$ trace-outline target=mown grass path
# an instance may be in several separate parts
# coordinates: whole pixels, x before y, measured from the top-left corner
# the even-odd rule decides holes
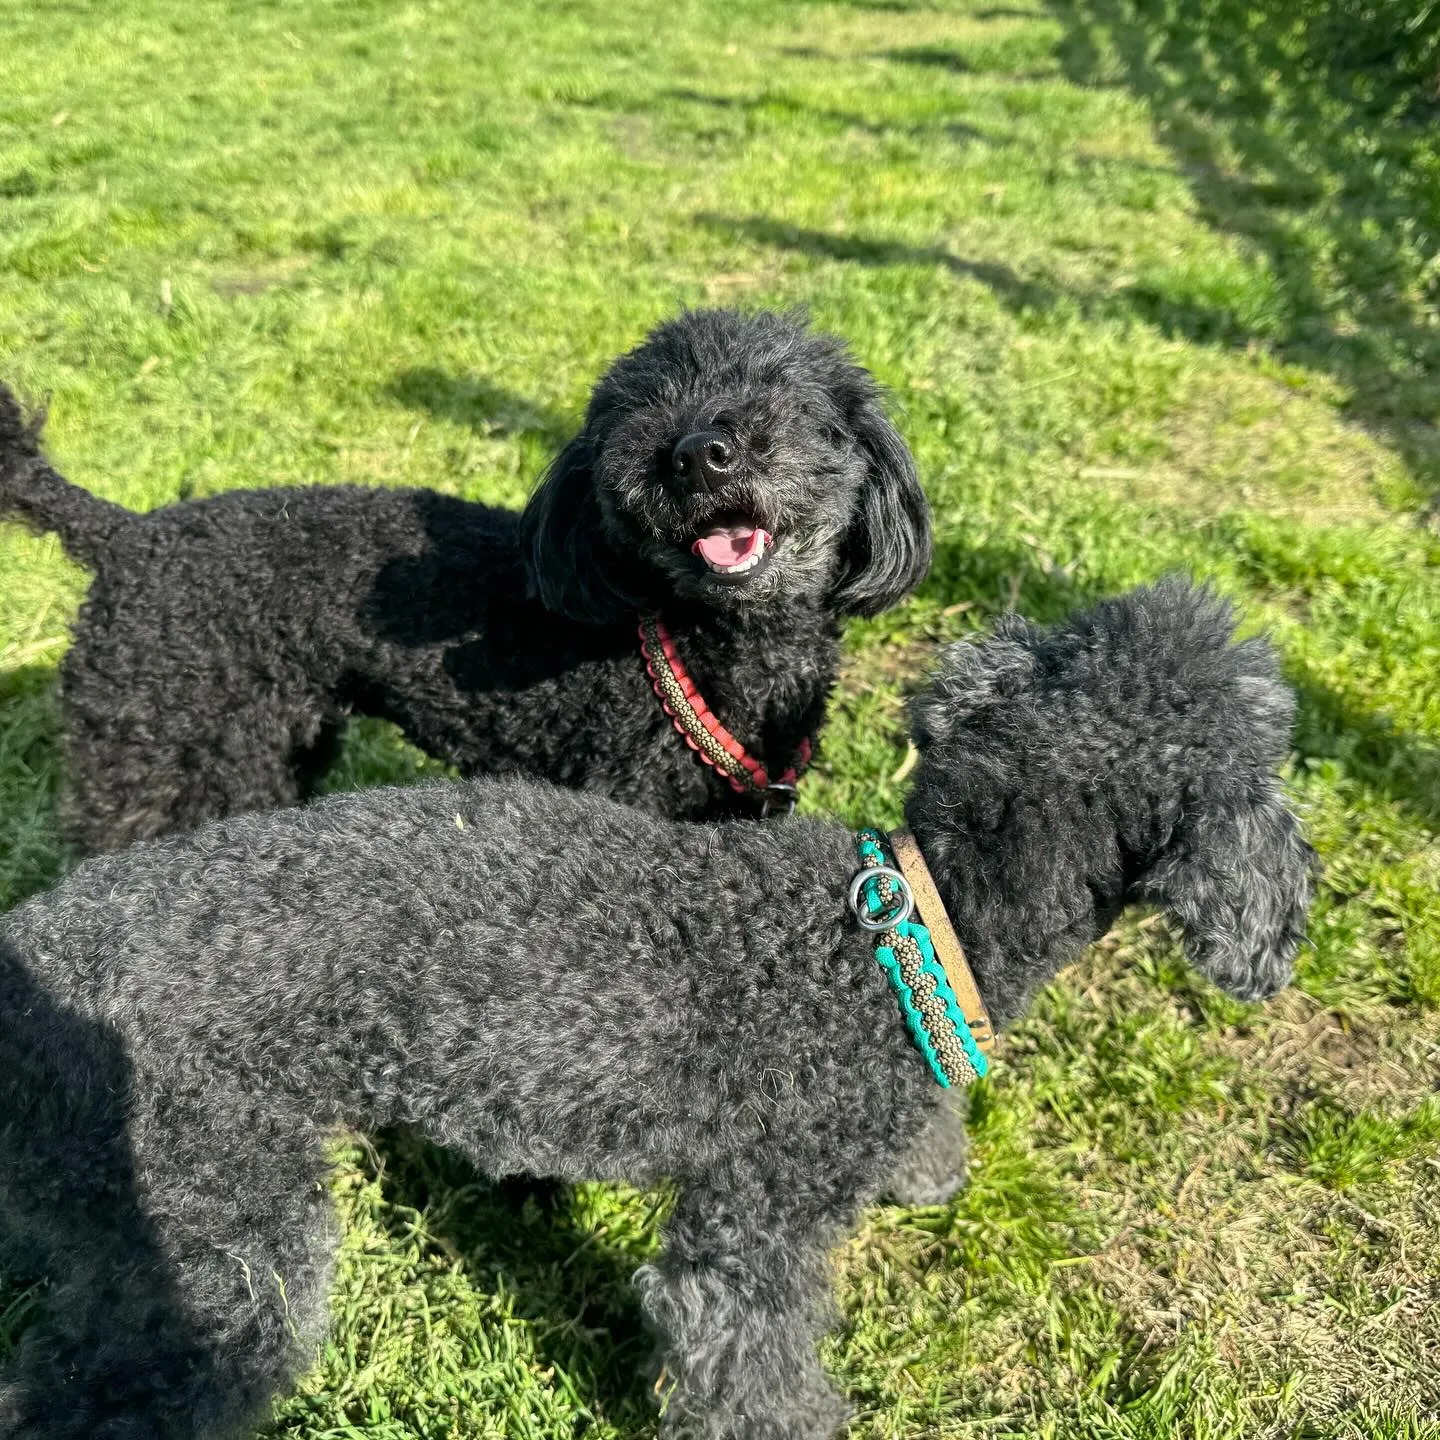
[[[53,407],[49,443],[67,473],[137,508],[249,483],[409,482],[516,504],[571,426],[601,366],[680,304],[806,305],[889,384],[938,516],[935,573],[913,604],[850,632],[847,678],[807,806],[876,824],[899,812],[904,696],[934,648],[1012,606],[1040,618],[1178,567],[1208,578],[1276,636],[1302,704],[1291,777],[1328,870],[1296,989],[1266,1008],[1242,1009],[1189,978],[1159,926],[1132,922],[1047,991],[975,1099],[975,1184],[952,1208],[877,1212],[837,1258],[842,1323],[827,1361],[859,1406],[856,1436],[1440,1436],[1440,1026],[1440,570],[1440,10],[1429,0],[1338,0],[1254,6],[1235,0],[900,0],[812,5],[765,0],[191,3],[0,5],[0,372]],[[342,1149],[334,1188],[349,1227],[330,1344],[275,1423],[290,1437],[641,1436],[654,1426],[634,1365],[645,1346],[624,1279],[653,1242],[657,1201],[595,1186],[554,1217],[515,1207],[443,1155],[377,1136]],[[54,671],[84,581],[49,541],[0,532],[0,906],[57,875]],[[403,779],[427,767],[381,727],[355,726],[336,784]],[[0,1344],[36,1312],[44,1287],[18,1275],[0,1295]]]

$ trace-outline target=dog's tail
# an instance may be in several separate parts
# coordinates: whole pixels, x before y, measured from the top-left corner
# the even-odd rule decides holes
[[[53,469],[41,453],[38,441],[44,418],[43,410],[28,418],[11,390],[0,382],[0,518],[15,517],[42,533],[55,532],[69,555],[92,569],[100,568],[116,530],[132,521],[133,513],[72,484]]]

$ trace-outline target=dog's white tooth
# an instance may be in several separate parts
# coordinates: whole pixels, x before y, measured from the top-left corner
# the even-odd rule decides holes
[[[706,560],[707,565],[716,573],[733,576],[748,572],[756,566],[763,557],[764,544],[762,540],[759,547],[746,559],[733,565],[721,565]]]

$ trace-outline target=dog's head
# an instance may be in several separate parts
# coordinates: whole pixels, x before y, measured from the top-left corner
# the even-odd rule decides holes
[[[688,312],[660,327],[611,367],[592,393],[583,430],[562,452],[528,503],[522,522],[522,542],[533,589],[549,608],[592,622],[623,617],[678,599],[758,614],[797,603],[826,607],[839,615],[871,615],[899,601],[925,576],[931,551],[928,507],[906,445],[883,413],[876,384],[834,338],[814,333],[790,317],[713,310]]]
[[[914,730],[921,757],[907,811],[991,1005],[1002,1018],[1018,1013],[1030,991],[1104,932],[1130,900],[1155,902],[1176,921],[1193,964],[1240,999],[1260,999],[1285,985],[1304,929],[1315,859],[1275,774],[1288,749],[1294,701],[1264,640],[1233,641],[1234,619],[1225,604],[1181,581],[1168,581],[1095,606],[1048,630],[1008,616],[990,641],[947,649],[932,686],[913,706]]]

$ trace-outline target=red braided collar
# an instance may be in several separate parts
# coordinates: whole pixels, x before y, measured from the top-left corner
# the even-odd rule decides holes
[[[695,686],[677,652],[668,630],[657,615],[643,618],[639,627],[641,650],[653,688],[679,734],[701,759],[724,775],[736,792],[767,800],[775,798],[775,792],[790,793],[810,761],[813,745],[808,737],[800,742],[794,763],[776,780],[772,781],[765,769],[717,719]]]

